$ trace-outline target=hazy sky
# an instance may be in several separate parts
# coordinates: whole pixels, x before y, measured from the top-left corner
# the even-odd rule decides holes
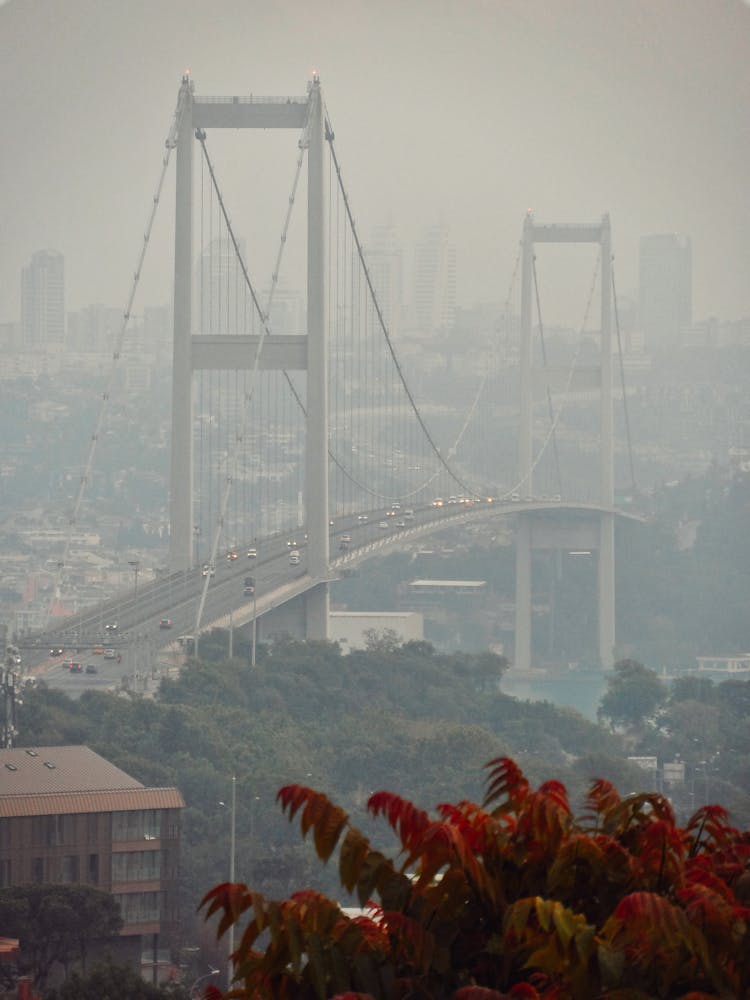
[[[365,239],[372,225],[391,221],[411,240],[423,226],[440,220],[450,226],[458,249],[458,303],[505,299],[525,211],[532,207],[539,222],[590,221],[611,213],[619,290],[636,290],[639,236],[651,232],[680,232],[693,237],[695,318],[750,316],[750,6],[737,0],[305,0],[10,0],[0,7],[0,91],[4,95],[0,189],[0,321],[18,319],[20,271],[35,249],[54,247],[65,254],[67,306],[124,304],[146,221],[182,73],[189,66],[198,95],[302,95],[313,68],[319,71],[358,225]],[[226,133],[209,137],[224,179],[232,218],[246,241],[251,267],[270,275],[294,169],[297,135]],[[554,250],[539,262],[547,322],[579,322],[589,273],[569,279],[576,251]],[[171,298],[173,182],[171,175],[136,310]]]

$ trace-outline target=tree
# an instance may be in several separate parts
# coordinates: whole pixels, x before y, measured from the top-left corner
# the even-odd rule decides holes
[[[189,1000],[187,988],[179,984],[170,984],[163,986],[155,986],[142,979],[131,966],[105,962],[96,966],[89,975],[81,975],[76,972],[72,973],[59,987],[46,993],[45,1000]]]
[[[667,698],[667,689],[656,673],[638,661],[630,659],[622,659],[615,664],[604,695],[601,700],[598,712],[599,719],[609,719],[612,724],[639,726],[648,718],[652,717]]]
[[[89,886],[40,885],[16,886],[0,890],[0,926],[5,934],[19,939],[21,948],[20,969],[32,972],[36,985],[43,987],[53,966],[58,962],[67,969],[71,962],[79,960],[84,966],[89,943],[109,939],[117,935],[122,925],[118,904],[110,894]]]
[[[372,628],[368,628],[363,631],[363,636],[365,640],[365,648],[368,652],[390,654],[394,653],[401,643],[400,637],[394,629],[386,628],[379,630]]]
[[[634,1000],[745,996],[750,988],[750,946],[746,904],[750,901],[750,835],[733,828],[721,806],[701,807],[681,829],[666,798],[652,792],[621,797],[611,783],[599,779],[590,785],[583,819],[573,818],[564,785],[551,779],[534,790],[516,763],[505,756],[488,762],[487,794],[482,807],[468,801],[439,805],[436,819],[398,795],[380,791],[369,798],[368,812],[387,821],[398,841],[395,861],[374,848],[343,811],[320,792],[297,785],[283,787],[277,796],[290,821],[298,815],[303,836],[311,832],[317,854],[325,863],[338,851],[339,878],[345,891],[356,894],[365,912],[352,918],[333,900],[313,891],[299,891],[280,903],[238,884],[217,885],[203,899],[206,916],[219,915],[218,936],[235,924],[244,928],[234,954],[235,998],[317,1000],[326,998],[498,1000],[511,997],[589,1000],[600,997]]]

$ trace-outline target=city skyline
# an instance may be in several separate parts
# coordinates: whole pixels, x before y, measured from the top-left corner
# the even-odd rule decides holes
[[[557,8],[541,3],[411,5],[378,7],[363,2],[345,18],[333,2],[314,12],[291,0],[270,11],[227,0],[210,13],[200,4],[164,4],[120,9],[74,0],[62,7],[11,2],[0,8],[3,87],[13,97],[6,129],[7,156],[0,170],[7,205],[4,243],[0,250],[0,323],[18,314],[17,270],[36,247],[55,246],[68,258],[68,298],[73,309],[98,301],[119,305],[126,295],[182,71],[190,65],[198,94],[302,94],[313,67],[318,67],[360,231],[397,219],[410,239],[437,219],[451,227],[459,256],[456,303],[504,300],[526,209],[533,208],[539,222],[594,220],[610,212],[620,289],[624,295],[637,287],[639,237],[656,232],[689,232],[694,242],[694,316],[720,315],[732,320],[750,314],[747,229],[749,207],[743,192],[749,140],[741,124],[750,97],[749,8],[735,0],[715,4],[580,2]],[[252,146],[249,160],[234,137],[209,136],[237,227],[258,235],[249,251],[253,273],[270,275],[296,154],[296,140]],[[168,179],[139,302],[168,301],[172,254],[173,183]],[[576,278],[551,255],[542,260],[558,322],[576,324],[590,270]],[[389,72],[380,74],[358,55],[366,37],[366,53],[389,52]],[[244,36],[252,39],[252,75],[238,49]],[[62,79],[66,97],[57,104]]]

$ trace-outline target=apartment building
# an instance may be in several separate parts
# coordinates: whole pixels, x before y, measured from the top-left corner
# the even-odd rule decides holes
[[[177,788],[151,788],[145,786],[85,746],[0,749],[0,888],[21,884],[87,884],[111,893],[119,903],[123,922],[117,956],[137,966],[144,977],[157,983],[169,969],[170,950],[177,931],[180,822],[184,801]]]

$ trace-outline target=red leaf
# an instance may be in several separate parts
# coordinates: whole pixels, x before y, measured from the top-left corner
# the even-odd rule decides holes
[[[487,789],[483,805],[486,806],[491,802],[498,799],[504,799],[506,808],[512,811],[517,810],[529,793],[529,784],[520,768],[510,757],[499,757],[488,762],[485,766],[489,771],[487,779]]]
[[[610,782],[604,779],[600,779],[593,782],[590,788],[586,801],[586,811],[597,817],[608,812],[614,807],[620,803],[621,798],[614,785]]]
[[[470,985],[461,988],[454,993],[454,1000],[507,1000],[509,994],[502,993],[492,989],[480,986]],[[536,991],[532,990],[532,994],[510,994],[512,996],[520,996],[537,997]]]
[[[410,802],[395,794],[384,791],[380,791],[373,794],[369,799],[367,805],[368,811],[375,817],[383,814],[400,839],[404,850],[412,852],[415,845],[431,822],[427,813],[416,807]]]
[[[277,795],[277,801],[281,802],[283,810],[288,811],[290,822],[302,806],[302,814],[300,824],[304,838],[312,827],[316,852],[322,861],[327,861],[335,848],[341,833],[348,820],[348,814],[329,800],[324,794],[303,786],[292,785],[281,788]]]

